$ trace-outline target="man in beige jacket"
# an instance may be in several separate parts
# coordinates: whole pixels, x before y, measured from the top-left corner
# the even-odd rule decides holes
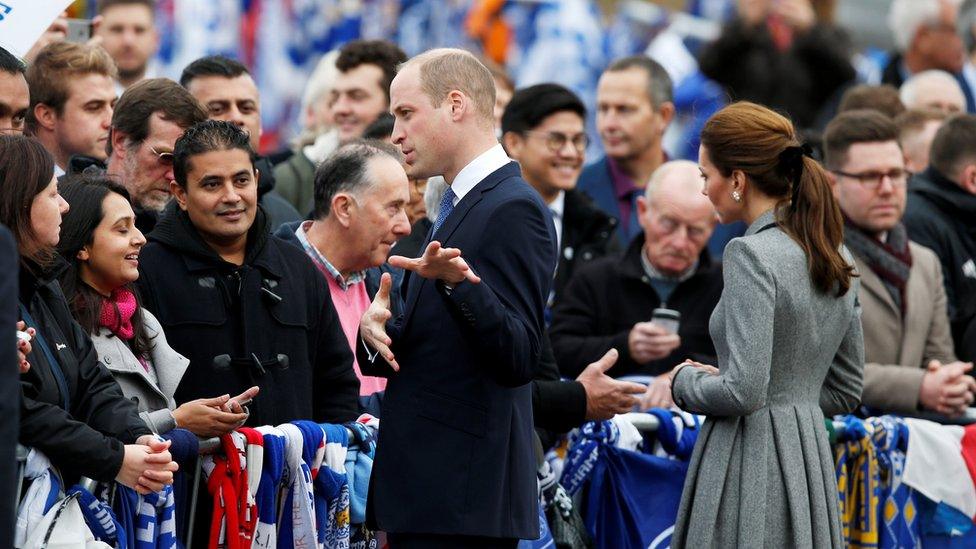
[[[873,111],[850,111],[841,114],[828,125],[824,135],[825,163],[830,172],[832,187],[845,217],[845,244],[854,255],[861,282],[859,296],[862,307],[865,355],[864,385],[862,403],[879,412],[907,413],[926,409],[951,416],[961,415],[973,401],[976,383],[969,374],[974,365],[957,361],[953,351],[942,272],[938,258],[932,251],[909,240],[901,220],[906,200],[907,172],[895,125],[886,117]]]

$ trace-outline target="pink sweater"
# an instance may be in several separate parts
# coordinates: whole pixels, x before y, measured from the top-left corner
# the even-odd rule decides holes
[[[353,354],[353,366],[356,374],[360,381],[360,396],[366,396],[385,389],[387,380],[383,378],[370,376],[364,376],[361,372],[355,357],[355,352],[359,329],[360,319],[369,306],[371,301],[367,293],[364,280],[354,284],[343,290],[333,276],[325,276],[329,286],[333,302],[342,327]]]

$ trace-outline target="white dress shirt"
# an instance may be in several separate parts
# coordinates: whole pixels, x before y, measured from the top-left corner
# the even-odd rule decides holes
[[[563,225],[563,221],[565,206],[565,191],[559,191],[557,197],[551,202],[548,205],[549,210],[551,211],[557,238],[557,250],[561,250],[561,237]]]
[[[461,170],[450,184],[450,187],[456,196],[454,200],[455,207],[463,197],[480,182],[492,173],[512,161],[507,155],[501,144],[496,144],[473,160]]]

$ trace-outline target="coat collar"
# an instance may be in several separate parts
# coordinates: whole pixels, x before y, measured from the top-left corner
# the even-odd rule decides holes
[[[168,402],[172,399],[189,363],[188,359],[179,354],[168,345],[159,322],[144,308],[142,311],[146,329],[152,341],[152,351],[149,359],[155,369],[158,385],[152,381],[128,345],[106,328],[100,328],[98,332],[92,336],[92,341],[103,364],[112,372],[138,375],[144,380],[146,385]]]
[[[775,209],[771,209],[760,215],[752,224],[750,224],[745,234],[745,236],[753,235],[761,231],[768,225],[776,223]]]

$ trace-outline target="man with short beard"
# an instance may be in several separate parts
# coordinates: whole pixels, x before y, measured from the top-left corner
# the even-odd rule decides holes
[[[161,78],[142,81],[129,88],[117,101],[113,115],[108,146],[107,174],[118,177],[129,193],[136,216],[136,227],[146,235],[154,228],[159,215],[171,199],[171,184],[174,180],[173,167],[173,152],[175,143],[186,128],[207,119],[206,113],[195,99],[182,86],[171,80]]]

